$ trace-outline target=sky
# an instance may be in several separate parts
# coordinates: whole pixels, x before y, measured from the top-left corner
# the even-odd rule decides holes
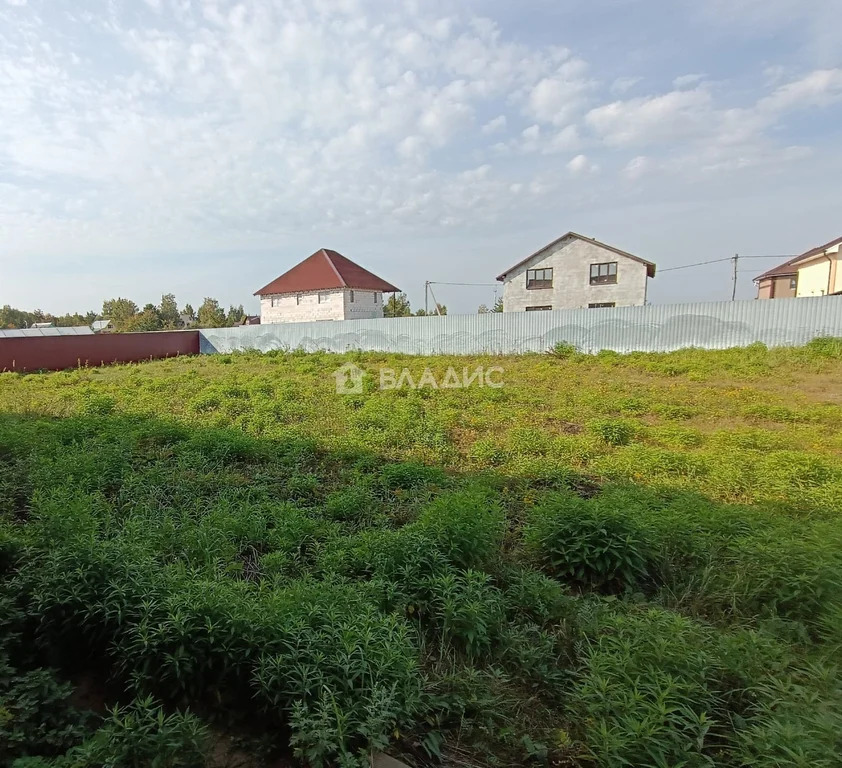
[[[842,47],[839,0],[390,0],[0,0],[0,304],[59,313],[100,308],[104,299],[125,295],[142,305],[170,292],[196,307],[206,295],[257,312],[253,292],[322,246],[335,249],[406,291],[414,307],[423,306],[424,281],[482,283],[479,287],[434,286],[435,296],[453,312],[469,313],[495,300],[495,275],[571,229],[655,262],[661,271],[648,288],[653,304],[731,299],[731,263],[668,271],[669,267],[745,255],[739,266],[738,298],[754,297],[753,276],[787,257],[842,235]]]

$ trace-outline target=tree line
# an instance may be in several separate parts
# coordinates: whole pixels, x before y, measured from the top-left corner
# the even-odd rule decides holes
[[[0,308],[0,328],[15,329],[27,328],[36,323],[52,323],[55,327],[90,326],[95,320],[111,320],[110,330],[114,332],[133,332],[167,330],[191,328],[231,327],[240,324],[246,316],[243,306],[230,306],[227,313],[216,299],[207,297],[196,311],[189,303],[179,310],[175,295],[170,293],[163,295],[159,304],[148,303],[141,308],[132,300],[120,297],[104,301],[101,312],[90,311],[84,314],[76,313],[61,315],[54,315],[38,309],[31,312],[17,309],[7,305]]]
[[[388,300],[384,303],[384,317],[401,317],[435,315],[435,314],[444,315],[448,314],[446,305],[436,303],[437,310],[428,312],[423,309],[419,309],[413,312],[411,308],[410,302],[404,293],[392,294]],[[490,312],[499,313],[503,312],[503,302],[502,298],[498,298],[490,310],[485,304],[481,304],[478,309],[478,314],[492,313]]]

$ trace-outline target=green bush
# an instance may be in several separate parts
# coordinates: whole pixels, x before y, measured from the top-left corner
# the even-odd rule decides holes
[[[598,437],[606,443],[613,446],[624,446],[629,444],[632,440],[637,432],[637,428],[635,424],[628,421],[613,419],[601,419],[588,422],[587,426],[590,433]]]
[[[524,532],[525,543],[542,568],[551,575],[576,586],[610,592],[621,591],[634,587],[646,574],[646,568],[651,557],[650,549],[641,532],[629,517],[622,513],[601,508],[571,494],[554,494],[549,496],[532,513]]]
[[[505,516],[501,505],[490,490],[483,488],[470,488],[465,490],[441,495],[423,509],[414,528],[436,545],[455,565],[465,568],[487,568],[499,553],[505,529]]]

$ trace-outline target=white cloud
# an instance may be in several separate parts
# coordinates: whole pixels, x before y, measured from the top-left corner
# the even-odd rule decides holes
[[[712,108],[711,94],[703,88],[689,91],[673,91],[663,95],[615,102],[591,110],[586,116],[586,123],[610,146],[631,146],[657,142],[663,140],[677,140],[696,134],[706,126],[706,119]]]
[[[688,74],[677,77],[673,80],[673,86],[678,89],[696,85],[705,78],[705,74],[696,73],[694,74]]]
[[[623,174],[630,180],[635,181],[645,175],[651,166],[651,161],[645,156],[636,156],[629,161],[623,170]]]
[[[482,134],[488,135],[498,133],[506,129],[507,121],[505,115],[500,115],[487,122],[482,128]]]
[[[629,91],[636,85],[641,82],[643,78],[638,76],[625,76],[614,79],[610,89],[612,93],[619,94],[623,94]]]
[[[815,70],[800,79],[779,87],[770,95],[759,102],[758,107],[762,110],[770,112],[778,112],[813,107],[825,107],[837,101],[842,100],[842,69]]]
[[[586,76],[587,66],[581,59],[573,59],[564,63],[553,76],[544,78],[533,87],[529,93],[528,114],[542,123],[551,123],[557,125],[565,125],[578,115],[586,102],[586,96],[595,84]]]
[[[570,174],[574,176],[583,176],[595,173],[598,169],[598,166],[590,161],[587,156],[583,154],[579,154],[570,160],[566,166]]]

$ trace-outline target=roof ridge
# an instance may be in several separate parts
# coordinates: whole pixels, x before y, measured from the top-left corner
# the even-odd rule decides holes
[[[343,286],[348,288],[348,284],[344,277],[334,263],[330,253],[335,253],[341,256],[338,252],[332,251],[321,247],[320,251]]]

